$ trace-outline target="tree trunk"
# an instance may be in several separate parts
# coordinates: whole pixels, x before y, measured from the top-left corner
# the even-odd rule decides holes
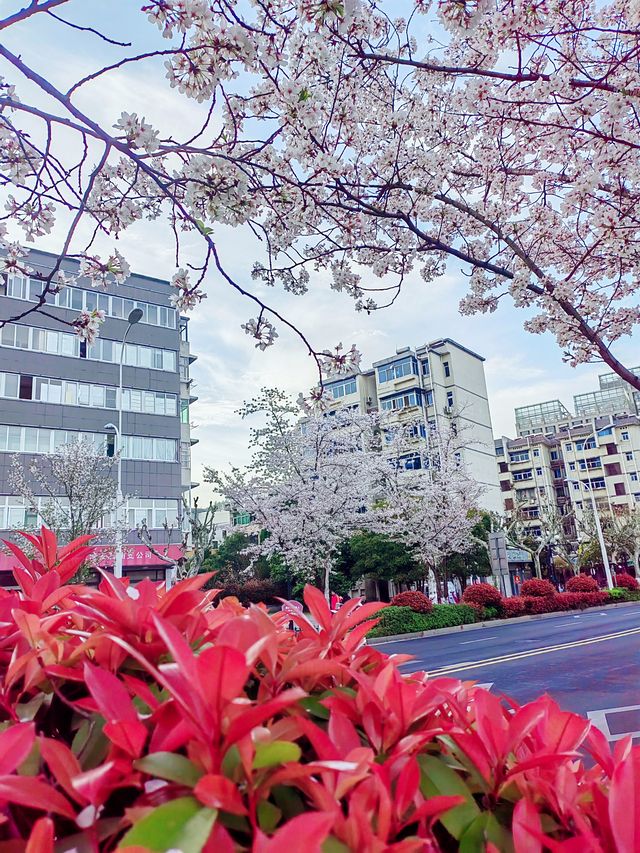
[[[542,577],[540,559],[540,553],[533,553],[534,568],[535,576],[541,579]]]

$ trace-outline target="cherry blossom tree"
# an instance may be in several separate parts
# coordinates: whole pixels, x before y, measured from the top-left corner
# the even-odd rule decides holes
[[[443,561],[447,555],[466,551],[474,543],[474,527],[477,522],[476,511],[481,502],[483,489],[469,474],[464,464],[464,451],[468,443],[463,429],[458,430],[454,421],[442,420],[438,428],[432,427],[422,435],[420,422],[382,422],[382,445],[377,461],[376,501],[368,523],[369,528],[392,536],[407,545],[428,574],[432,591],[446,600],[446,585],[443,574]]]
[[[256,555],[280,554],[292,572],[301,580],[320,581],[328,599],[331,587],[331,570],[342,543],[365,524],[366,511],[373,501],[371,491],[377,466],[376,419],[350,410],[341,410],[331,416],[315,413],[301,422],[294,422],[295,408],[285,395],[276,390],[263,389],[261,396],[244,405],[241,414],[245,417],[261,413],[266,416],[265,425],[253,430],[252,439],[255,451],[252,463],[246,470],[234,469],[226,473],[205,469],[205,480],[212,482],[225,498],[252,515],[254,529],[267,531],[250,550]]]
[[[31,275],[43,285],[37,300],[18,315],[45,310],[53,292],[82,276],[96,286],[126,280],[130,266],[114,241],[145,219],[165,228],[175,243],[174,302],[183,311],[199,306],[211,280],[220,278],[255,305],[243,328],[262,350],[274,343],[283,324],[298,333],[317,361],[341,369],[346,353],[320,350],[264,294],[264,283],[300,296],[327,275],[333,288],[353,296],[357,310],[374,311],[392,302],[412,272],[432,283],[449,263],[469,276],[463,312],[492,311],[507,297],[526,311],[529,332],[552,332],[571,364],[600,359],[636,389],[640,381],[617,357],[612,347],[636,327],[640,317],[636,296],[639,269],[640,11],[636,0],[582,0],[522,3],[518,0],[408,0],[403,19],[394,0],[249,0],[144,0],[121,4],[122,15],[106,29],[81,17],[79,0],[33,0],[0,18],[0,168],[6,204],[1,217],[5,272]],[[106,115],[101,96],[114,81],[136,81],[136,73],[150,74],[167,106],[165,123],[155,127],[125,103],[117,115]],[[46,56],[25,58],[19,48],[39,25],[40,43],[71,33],[84,73],[72,62],[51,81]],[[232,275],[223,237],[227,227],[245,228],[256,249],[244,275]],[[49,235],[60,257],[49,274],[32,269],[25,243]],[[179,126],[164,85],[191,104],[201,124],[195,132]],[[98,313],[69,320],[84,338],[94,336],[103,318]],[[120,35],[137,31],[145,15],[149,38],[141,45],[120,40]],[[63,255],[78,261],[77,268],[62,263]]]
[[[80,438],[58,448],[56,453],[34,456],[26,463],[23,456],[14,455],[9,475],[9,484],[16,494],[22,498],[28,511],[40,518],[45,525],[55,532],[59,539],[70,541],[80,536],[100,532],[103,539],[114,532],[109,519],[117,519],[122,510],[117,494],[117,484],[114,468],[117,463],[117,456],[107,457],[104,446]]]

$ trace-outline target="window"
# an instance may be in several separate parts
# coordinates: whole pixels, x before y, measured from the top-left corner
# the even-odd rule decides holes
[[[573,482],[572,485],[574,491],[578,491],[580,488],[580,484],[577,482]]]
[[[621,436],[622,440],[624,441],[628,441],[629,439],[629,432],[627,431],[622,431]]]
[[[453,407],[454,403],[454,396],[452,391],[448,391],[447,394],[447,405],[449,408]]]
[[[553,474],[555,479],[561,479],[562,477],[562,471],[560,468],[556,468],[555,470],[554,468]]]
[[[631,472],[630,475],[630,480],[634,482],[637,482],[638,480],[638,473],[636,472]]]
[[[424,392],[424,398],[426,406],[432,406],[433,404],[433,391],[430,389]]]
[[[0,397],[13,399],[17,398],[57,404],[73,405],[112,409],[117,409],[117,388],[40,377],[5,373],[0,373]],[[133,389],[123,389],[123,410],[132,411],[142,411],[142,402],[144,398],[145,412],[153,414],[176,416],[177,395],[163,392],[144,392]]]
[[[450,377],[450,366],[448,361],[444,361],[443,364],[444,374],[446,378]]]
[[[592,490],[599,490],[605,488],[605,482],[604,478],[594,478],[588,481],[587,481],[589,485]]]
[[[540,477],[543,475],[543,469],[538,467],[537,469],[536,467],[536,475]]]
[[[430,368],[429,363],[428,361],[425,361],[421,362],[422,371],[422,375],[425,376],[429,376],[430,374]]]
[[[550,459],[554,461],[558,460],[559,456],[558,451],[553,449],[550,453]]]
[[[573,447],[572,443],[568,442],[565,445],[565,450],[567,451],[571,451]]]
[[[393,397],[381,400],[381,409],[388,411],[397,411],[411,407],[419,406],[418,395],[416,391],[412,391],[405,394],[400,394]]]
[[[331,392],[334,399],[339,399],[347,395],[356,393],[357,389],[357,383],[355,377],[341,382],[332,384],[327,386],[327,390]]]
[[[529,455],[528,451],[517,451],[519,452],[510,453],[510,462],[515,463],[529,461]]]
[[[33,377],[26,375],[20,375],[19,394],[19,398],[25,400],[31,400],[33,391]]]
[[[576,469],[576,463],[574,462],[569,462],[569,470],[571,471],[575,471]]]
[[[533,455],[534,457],[539,458],[540,456],[540,450],[536,448],[536,449],[533,450]]]
[[[576,446],[576,450],[581,452],[585,450],[594,449],[596,446],[595,438],[592,436],[586,440],[576,441],[575,446]]]
[[[602,467],[602,462],[600,457],[595,457],[585,460],[579,460],[578,462],[580,470],[589,470]]]
[[[628,461],[632,461],[634,457],[633,456],[633,452],[625,452],[625,459]]]
[[[519,481],[532,479],[532,472],[529,468],[529,470],[519,471],[513,473],[513,477],[514,481]]]
[[[417,362],[415,358],[411,357],[384,366],[378,367],[378,381],[381,383],[403,378],[405,376],[414,375],[418,375]]]
[[[614,485],[615,495],[617,496],[621,496],[626,494],[625,486],[624,483],[615,483]]]

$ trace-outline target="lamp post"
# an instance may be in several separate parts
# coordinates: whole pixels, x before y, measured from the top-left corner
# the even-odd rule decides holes
[[[117,471],[117,513],[121,516],[123,503],[122,482],[122,418],[123,408],[122,404],[123,390],[123,367],[125,348],[127,337],[132,327],[139,322],[143,315],[143,311],[136,307],[128,315],[128,324],[123,337],[121,348],[119,364],[119,382],[117,402],[118,406],[118,426],[111,423],[105,425],[105,429],[113,429],[116,434],[116,450],[118,454]],[[123,569],[123,518],[117,519],[116,530],[116,550],[114,568],[115,577],[122,577]]]
[[[595,497],[590,483],[582,483],[582,481],[568,478],[568,482],[577,483],[581,486],[583,485],[588,491],[590,495],[595,524],[605,572],[608,588],[613,589],[614,585],[604,539]]]

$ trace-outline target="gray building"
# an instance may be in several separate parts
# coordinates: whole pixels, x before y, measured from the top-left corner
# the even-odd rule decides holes
[[[106,289],[92,287],[86,279],[47,298],[46,313],[35,311],[0,328],[0,532],[18,528],[35,521],[25,517],[25,508],[9,490],[7,476],[13,454],[23,454],[27,463],[32,454],[48,453],[80,435],[104,443],[106,453],[116,438],[104,425],[116,421],[121,344],[131,310],[141,308],[142,320],[130,329],[125,350],[123,374],[123,493],[128,496],[129,525],[132,530],[144,517],[151,529],[161,530],[165,519],[175,524],[183,494],[192,488],[190,464],[191,454],[190,405],[196,398],[191,395],[189,369],[195,358],[189,351],[187,323],[170,304],[169,282],[134,273],[123,285],[110,284]],[[0,319],[16,318],[32,307],[43,287],[35,278],[6,274],[0,280]],[[93,346],[81,341],[71,328],[54,319],[73,320],[82,309],[103,309],[107,317]],[[28,257],[28,265],[40,273],[50,269],[55,256],[33,250]],[[144,549],[138,548],[129,563],[141,567],[145,560]],[[64,269],[77,273],[77,263],[70,259],[64,262]]]

